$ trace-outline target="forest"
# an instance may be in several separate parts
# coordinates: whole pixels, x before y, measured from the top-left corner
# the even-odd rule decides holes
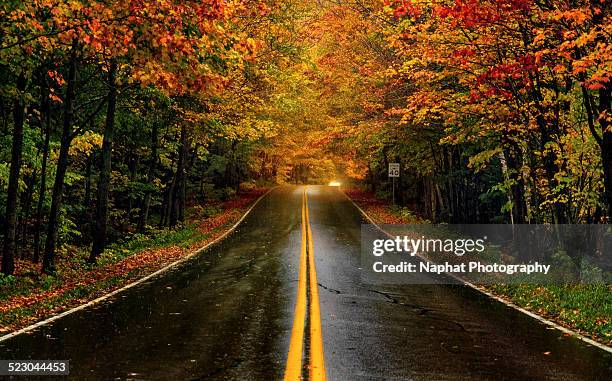
[[[6,0],[0,4],[0,211],[3,274],[12,275],[19,260],[37,263],[44,274],[54,274],[56,260],[70,246],[85,249],[89,263],[95,263],[109,244],[134,232],[144,233],[181,226],[193,206],[229,199],[244,188],[281,183],[324,183],[337,179],[348,186],[363,185],[382,197],[390,197],[391,185],[387,176],[388,162],[400,162],[402,175],[397,186],[397,201],[428,221],[455,223],[609,223],[612,211],[612,6],[609,0],[301,0],[192,0]]]

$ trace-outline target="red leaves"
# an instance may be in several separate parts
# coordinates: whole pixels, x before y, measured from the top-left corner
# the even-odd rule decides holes
[[[354,201],[370,216],[374,219],[376,223],[387,224],[402,224],[407,222],[398,215],[392,212],[387,204],[379,199],[371,192],[364,191],[360,189],[345,189],[344,192],[348,197]]]
[[[590,83],[585,86],[590,90],[597,90],[605,88],[605,86],[603,83],[599,82],[593,82],[595,83]]]
[[[502,20],[507,19],[509,13],[525,12],[531,9],[533,2],[526,0],[496,0],[492,1],[470,0],[455,0],[452,5],[435,7],[434,12],[437,16],[443,19],[450,18],[452,25],[460,25],[467,28],[493,23]]]
[[[494,96],[501,96],[507,99],[512,98],[513,92],[518,89],[531,86],[531,82],[530,75],[536,74],[538,70],[535,56],[530,54],[526,54],[517,57],[515,63],[501,64],[497,64],[476,77],[475,87],[480,89],[484,86],[485,90],[480,92],[472,90],[470,94],[471,101],[475,102],[483,98]]]
[[[421,8],[415,4],[410,0],[396,0],[388,1],[390,0],[385,0],[385,5],[390,7],[392,9],[393,15],[396,19],[399,19],[410,16],[410,17],[417,18],[422,14]]]
[[[454,51],[453,53],[453,57],[458,58],[471,57],[475,55],[476,53],[476,51],[472,48],[466,48],[464,49],[459,49]]]

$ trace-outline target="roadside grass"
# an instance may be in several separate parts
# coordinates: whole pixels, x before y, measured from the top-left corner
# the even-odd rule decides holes
[[[13,276],[4,276],[0,273],[0,333],[13,331],[60,312],[87,302],[108,293],[161,268],[200,248],[220,236],[236,222],[253,202],[266,190],[257,188],[225,202],[205,207],[196,206],[190,210],[186,221],[183,225],[173,229],[149,229],[145,234],[139,233],[131,234],[108,246],[95,265],[87,262],[89,254],[88,248],[65,247],[57,254],[57,273],[52,276],[40,273],[40,265],[27,260],[18,260],[17,266],[18,272]]]
[[[205,238],[205,235],[199,232],[194,224],[174,229],[158,230],[153,230],[145,234],[134,234],[132,239],[125,239],[121,242],[110,245],[99,258],[97,264],[93,265],[87,262],[89,254],[85,248],[70,248],[64,251],[58,259],[58,270],[54,276],[40,274],[39,265],[26,261],[20,261],[19,266],[21,270],[17,276],[0,276],[0,306],[3,301],[16,296],[27,296],[40,291],[50,291],[61,287],[69,277],[79,274],[85,274],[95,268],[101,268],[119,262],[123,259],[137,254],[147,250],[157,249],[174,245],[187,247],[195,241]],[[0,319],[1,326],[3,315]]]
[[[570,328],[605,344],[612,345],[612,285],[599,284],[569,285],[535,285],[531,284],[511,285],[494,284],[485,286],[495,294],[514,303],[519,306],[555,321],[561,325]]]
[[[506,300],[566,327],[607,345],[612,345],[612,285],[602,284],[555,285],[551,284],[542,285],[532,284],[491,284],[483,286],[489,291]],[[355,189],[343,190],[356,203],[378,224],[405,224],[428,223],[428,221],[421,219],[410,210],[404,207],[393,206],[378,198],[374,194]]]
[[[117,261],[141,252],[148,249],[154,249],[161,248],[172,245],[187,246],[194,241],[202,238],[202,234],[197,229],[197,225],[193,224],[188,225],[174,229],[151,230],[146,234],[142,234],[138,233],[127,236],[120,242],[110,245],[99,258],[98,265],[103,265],[117,262]],[[78,257],[86,264],[88,253],[86,252]]]

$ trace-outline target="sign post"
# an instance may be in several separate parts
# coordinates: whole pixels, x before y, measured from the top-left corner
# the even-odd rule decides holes
[[[395,188],[396,178],[400,177],[400,164],[398,163],[389,163],[388,176],[388,177],[392,178],[392,197],[393,203],[395,206]]]

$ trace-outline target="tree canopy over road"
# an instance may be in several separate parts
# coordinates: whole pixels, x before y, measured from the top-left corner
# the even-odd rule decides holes
[[[1,2],[0,11],[0,214],[2,243],[2,273],[13,274],[16,257],[42,263],[43,273],[54,273],[57,253],[67,244],[90,248],[89,261],[95,263],[107,245],[131,232],[145,232],[152,226],[173,227],[184,221],[187,207],[213,199],[232,197],[242,183],[361,181],[382,195],[391,193],[385,169],[390,161],[402,163],[399,201],[430,221],[481,223],[604,223],[610,220],[612,197],[612,8],[608,0],[339,0],[335,1],[167,0],[36,0]]]

